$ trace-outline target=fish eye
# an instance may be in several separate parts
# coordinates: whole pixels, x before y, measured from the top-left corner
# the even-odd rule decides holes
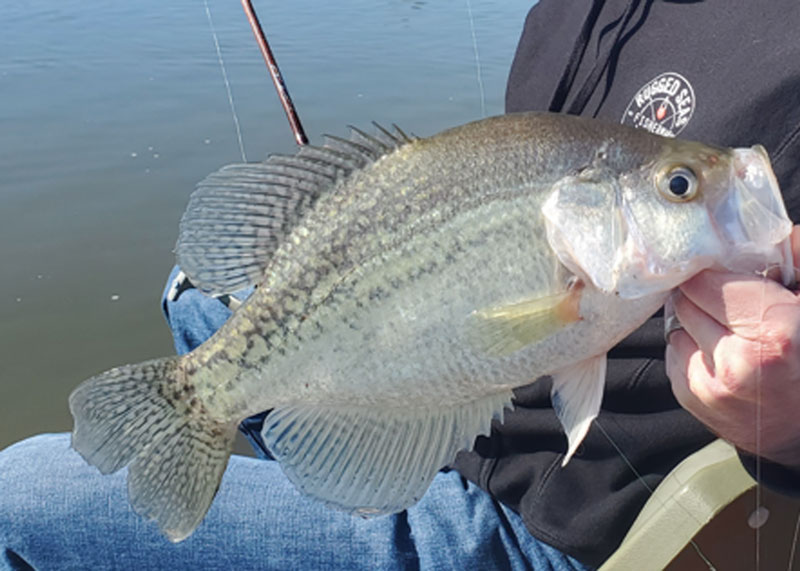
[[[697,178],[693,171],[687,167],[681,166],[677,166],[666,169],[662,172],[657,185],[662,194],[666,198],[674,202],[684,202],[692,199],[696,196],[698,188],[698,183]]]

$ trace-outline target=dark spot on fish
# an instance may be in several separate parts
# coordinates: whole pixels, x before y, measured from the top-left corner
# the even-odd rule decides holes
[[[388,297],[387,293],[381,287],[377,287],[370,291],[369,296],[369,301],[379,301]]]
[[[487,242],[487,237],[485,232],[478,237],[466,240],[467,248],[471,249],[478,248],[484,246]]]
[[[304,299],[312,293],[313,288],[308,287],[301,285],[289,291],[286,298],[293,302],[297,302]]]

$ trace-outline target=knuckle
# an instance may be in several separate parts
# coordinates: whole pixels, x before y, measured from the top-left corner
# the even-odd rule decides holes
[[[770,334],[767,335],[767,339],[770,345],[771,352],[781,359],[792,355],[797,352],[797,332],[790,328],[784,327],[780,327]]]
[[[718,382],[714,384],[713,392],[716,402],[727,403],[751,398],[754,391],[755,368],[759,366],[757,359],[749,358],[747,354],[738,352],[728,354],[725,358],[717,361],[715,369],[715,376]]]
[[[759,365],[767,369],[784,368],[788,368],[796,370],[800,367],[800,341],[798,337],[799,332],[792,328],[782,327],[776,327],[764,333],[761,338],[760,346]]]

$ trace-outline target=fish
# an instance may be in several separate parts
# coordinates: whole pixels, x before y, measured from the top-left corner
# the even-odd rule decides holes
[[[373,135],[352,127],[350,139],[330,135],[322,145],[301,147],[295,155],[272,155],[262,162],[227,165],[199,183],[180,222],[176,261],[197,288],[209,295],[223,295],[253,285],[254,291],[213,336],[190,353],[115,368],[84,381],[70,394],[73,448],[105,475],[127,466],[129,499],[133,508],[175,542],[185,539],[200,525],[220,485],[241,420],[267,410],[261,437],[291,482],[302,492],[332,507],[366,517],[399,512],[419,501],[436,474],[513,407],[513,389],[551,377],[552,404],[566,434],[564,465],[571,458],[601,406],[608,350],[658,310],[675,288],[705,268],[750,272],[789,265],[788,238],[791,227],[766,151],[760,146],[732,149],[666,138],[613,123],[550,113],[522,113],[482,119],[424,138],[377,126]]]

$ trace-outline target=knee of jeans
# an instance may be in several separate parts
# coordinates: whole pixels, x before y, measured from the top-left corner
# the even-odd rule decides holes
[[[42,434],[15,443],[0,452],[0,551],[0,570],[7,569],[21,570],[39,567],[29,562],[52,550],[62,549],[63,543],[54,538],[67,537],[66,531],[74,528],[81,515],[80,498],[89,499],[88,490],[99,487],[96,478],[101,478],[97,470],[87,465],[71,447],[69,434]]]
[[[15,443],[0,451],[0,481],[7,483],[27,475],[31,470],[36,471],[40,470],[44,464],[50,464],[51,459],[69,453],[74,453],[70,448],[70,435],[66,433],[57,433],[55,434],[42,434],[30,437]]]
[[[70,448],[70,434],[42,434],[15,443],[0,452],[0,488],[3,492],[0,496],[0,529],[21,525],[28,519],[34,520],[38,518],[47,519],[56,515],[67,504],[62,500],[79,473],[89,473],[90,468],[76,452]]]

